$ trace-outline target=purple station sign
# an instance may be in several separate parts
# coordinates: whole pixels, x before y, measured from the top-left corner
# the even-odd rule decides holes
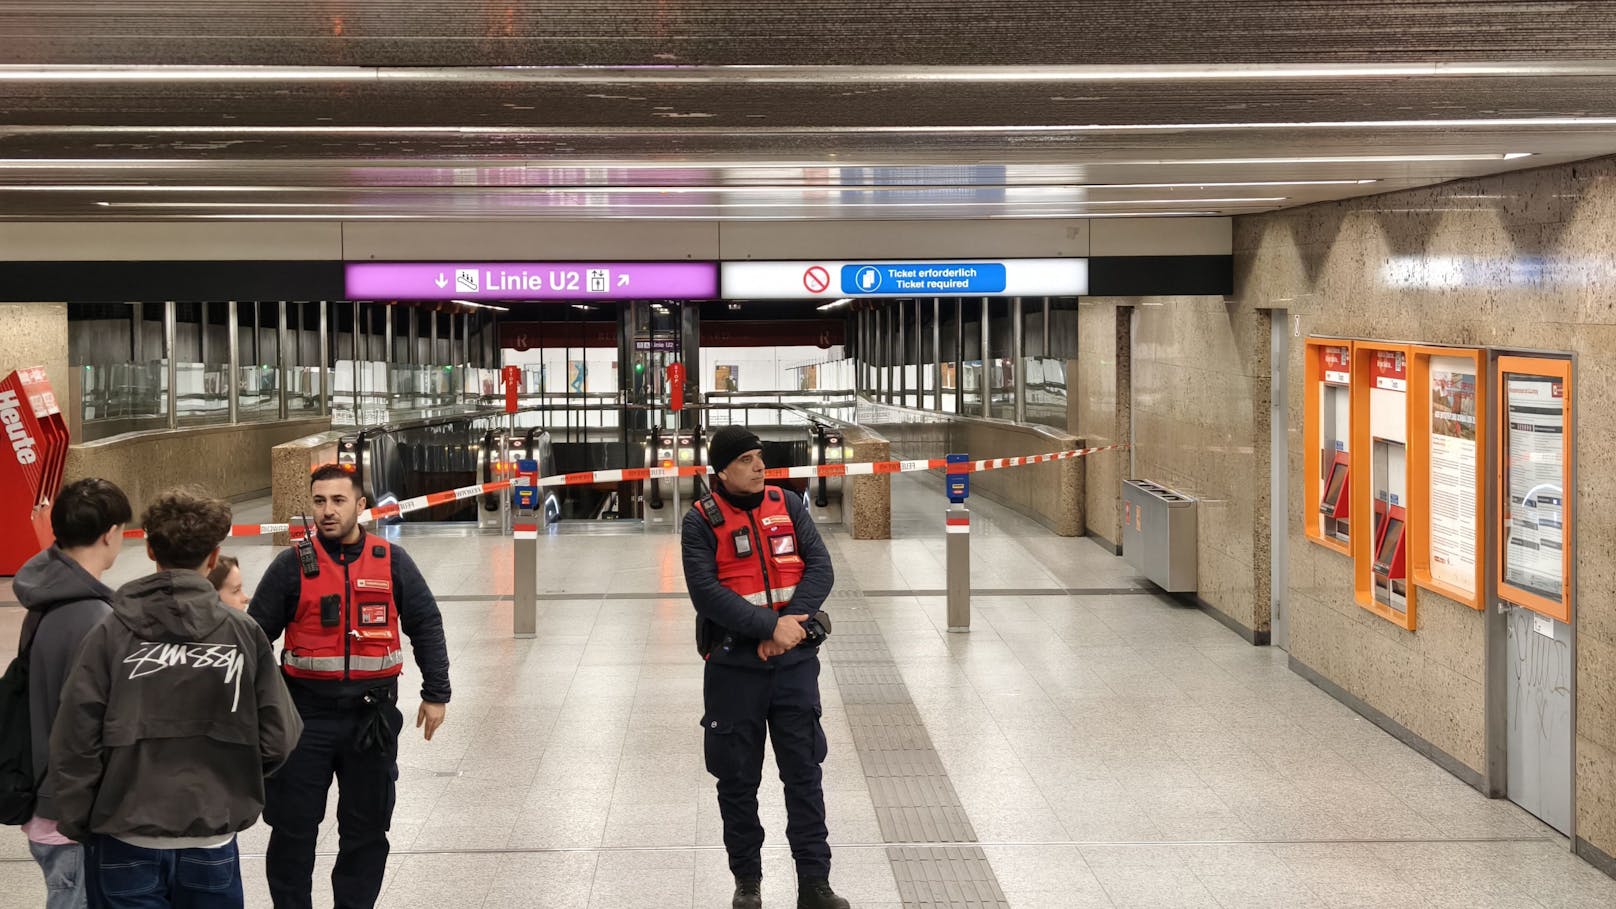
[[[439,300],[563,300],[664,298],[669,299],[716,299],[718,295],[718,269],[714,262],[519,262],[367,263],[346,264],[346,295],[348,299]]]

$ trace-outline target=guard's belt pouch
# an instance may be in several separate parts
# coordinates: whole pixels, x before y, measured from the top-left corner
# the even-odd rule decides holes
[[[335,627],[341,624],[341,597],[337,594],[329,594],[321,597],[319,602],[321,623],[323,627]]]

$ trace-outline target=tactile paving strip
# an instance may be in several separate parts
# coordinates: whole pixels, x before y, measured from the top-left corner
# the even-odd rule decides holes
[[[834,629],[826,662],[833,672],[885,842],[906,844],[887,848],[905,909],[1007,909],[1008,905],[982,849],[974,844],[977,838],[881,633],[859,593],[844,592],[833,607]]]
[[[887,853],[893,867],[903,906],[921,909],[998,909],[1009,905],[982,850],[978,847],[939,847],[908,846],[888,848]]]

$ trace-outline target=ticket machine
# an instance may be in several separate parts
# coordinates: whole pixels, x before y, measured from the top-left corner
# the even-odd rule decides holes
[[[1373,567],[1377,598],[1391,605],[1399,605],[1406,594],[1405,546],[1406,534],[1406,508],[1396,505],[1385,505],[1376,534]],[[1377,512],[1383,503],[1377,501]]]
[[[1320,505],[1320,510],[1325,519],[1325,534],[1343,541],[1348,540],[1350,492],[1350,462],[1348,452],[1337,451],[1327,470]]]

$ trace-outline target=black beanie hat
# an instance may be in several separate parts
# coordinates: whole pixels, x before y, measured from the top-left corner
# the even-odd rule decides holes
[[[761,440],[754,433],[742,426],[729,425],[718,430],[712,437],[708,447],[708,464],[715,473],[723,470],[732,462],[745,453],[762,448]]]

